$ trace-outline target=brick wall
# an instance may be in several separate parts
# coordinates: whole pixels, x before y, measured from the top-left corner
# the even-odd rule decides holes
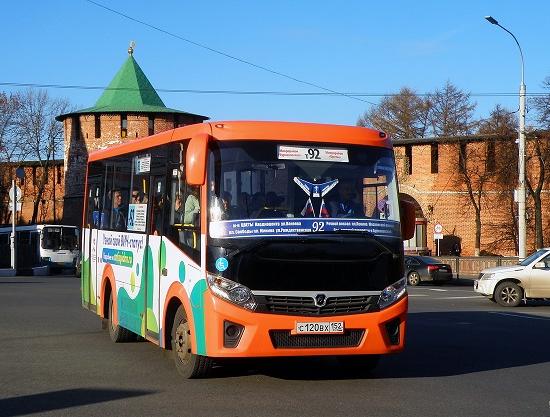
[[[31,221],[34,208],[34,203],[37,199],[38,189],[39,182],[43,173],[43,168],[37,163],[31,162],[20,164],[4,164],[0,172],[0,224],[7,224],[12,222],[11,213],[9,209],[9,197],[8,192],[11,187],[11,181],[15,176],[15,170],[19,165],[24,168],[25,176],[23,180],[16,179],[16,183],[22,191],[23,197],[21,207],[21,211],[18,215],[17,220],[19,224],[27,224]],[[63,203],[64,185],[63,161],[54,161],[48,171],[48,179],[41,197],[38,202],[37,223],[50,223],[55,221],[59,222],[63,217]]]
[[[428,248],[435,254],[436,249],[433,239],[433,228],[436,223],[443,224],[443,234],[458,237],[461,241],[462,255],[474,255],[475,239],[475,211],[469,199],[466,187],[459,179],[459,143],[439,143],[438,148],[438,173],[431,174],[431,144],[412,144],[412,175],[406,174],[405,145],[395,145],[396,161],[400,188],[400,192],[413,198],[418,204],[417,217],[424,217],[427,221]],[[510,210],[513,192],[498,184],[492,182],[485,185],[481,200],[481,220],[482,224],[481,249],[492,253],[511,256],[516,254],[516,250],[511,241],[496,242],[502,235],[509,233],[511,217]],[[485,159],[475,159],[475,153],[484,154],[487,142],[467,143],[467,155],[468,170],[476,175],[476,171],[482,174],[485,169]],[[549,213],[550,193],[547,188],[543,193],[543,227],[550,232],[550,218]],[[534,249],[534,230],[528,226],[527,246],[528,252]],[[528,199],[527,210],[533,222],[533,214],[532,199]]]

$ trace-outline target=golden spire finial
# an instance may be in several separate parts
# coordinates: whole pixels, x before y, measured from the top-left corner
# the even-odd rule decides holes
[[[135,41],[131,41],[128,49],[128,53],[129,55],[133,55],[134,50],[136,45]]]

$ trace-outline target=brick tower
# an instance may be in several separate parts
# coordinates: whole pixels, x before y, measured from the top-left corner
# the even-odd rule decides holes
[[[81,225],[82,211],[86,166],[88,155],[91,151],[107,148],[111,146],[185,125],[204,122],[208,117],[168,108],[164,104],[133,56],[133,46],[128,49],[129,56],[94,106],[58,116],[56,119],[64,123],[65,147],[64,152],[65,188],[63,211],[63,224]]]

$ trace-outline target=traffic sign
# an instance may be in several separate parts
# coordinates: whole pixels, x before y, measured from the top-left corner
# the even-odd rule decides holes
[[[17,202],[17,211],[21,211],[22,205],[22,203],[21,202]],[[12,211],[13,211],[13,203],[11,200],[9,203],[9,210]]]
[[[439,240],[443,239],[443,233],[434,233],[434,240]]]
[[[436,223],[434,226],[434,232],[437,234],[441,234],[443,231],[443,227],[440,223]]]
[[[11,186],[9,192],[9,196],[10,202],[13,202],[14,200],[14,192],[16,189],[17,193],[17,200],[19,203],[22,199],[22,193],[21,189],[17,186],[16,186],[14,191],[14,188],[15,187]]]

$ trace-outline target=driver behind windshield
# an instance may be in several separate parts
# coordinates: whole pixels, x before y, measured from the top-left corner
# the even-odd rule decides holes
[[[331,217],[348,218],[364,217],[363,205],[357,201],[357,191],[353,181],[348,179],[344,179],[337,184],[336,189],[338,196],[336,200],[332,200],[328,202],[329,209]]]

